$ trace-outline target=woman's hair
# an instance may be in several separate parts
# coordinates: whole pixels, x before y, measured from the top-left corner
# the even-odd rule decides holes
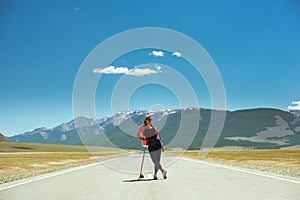
[[[151,120],[151,118],[152,117],[148,116],[144,119],[144,125],[146,125],[146,121],[149,120]]]

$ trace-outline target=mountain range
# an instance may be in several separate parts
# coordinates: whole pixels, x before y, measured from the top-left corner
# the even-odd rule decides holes
[[[292,113],[297,116],[300,117],[300,110],[297,110],[293,109],[288,111],[291,113]]]
[[[10,140],[1,133],[0,134],[0,142],[12,142]]]
[[[126,111],[117,113],[111,117],[104,117],[100,119],[92,119],[84,117],[79,117],[69,122],[61,124],[53,128],[49,129],[42,127],[29,132],[9,137],[10,141],[19,142],[64,144],[97,146],[116,146],[120,148],[133,149],[140,149],[141,145],[139,140],[134,137],[138,126],[142,124],[144,119],[148,115],[152,115],[153,123],[159,131],[163,142],[167,148],[177,148],[200,149],[209,127],[212,112],[226,112],[224,127],[215,147],[236,146],[252,149],[273,149],[298,145],[300,144],[300,118],[296,115],[292,113],[276,109],[263,108],[232,111],[220,111],[208,109],[196,108],[189,108],[185,109],[172,109],[157,111]],[[193,135],[189,128],[195,125],[195,123],[200,123],[197,132]],[[186,123],[184,130],[180,125],[183,115]],[[178,135],[183,138],[173,140]],[[197,121],[197,114],[201,114]],[[188,143],[184,142],[189,139]]]

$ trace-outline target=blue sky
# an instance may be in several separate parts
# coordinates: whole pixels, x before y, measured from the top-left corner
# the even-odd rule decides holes
[[[74,81],[78,70],[86,56],[101,42],[113,35],[130,29],[144,27],[162,27],[172,29],[184,33],[195,40],[204,47],[216,64],[223,78],[227,97],[227,108],[231,110],[262,107],[276,108],[286,110],[292,101],[300,101],[299,77],[300,71],[300,3],[294,0],[238,1],[91,1],[11,1],[5,0],[0,3],[0,132],[8,136],[27,131],[44,126],[49,128],[72,119],[72,93]],[[202,79],[193,74],[187,63],[180,61],[173,56],[155,57],[147,55],[152,51],[151,49],[135,52],[131,55],[124,55],[126,62],[122,62],[122,57],[113,63],[116,67],[124,66],[130,69],[143,62],[163,63],[180,70],[190,81],[199,99],[201,106],[209,108],[210,104],[206,87]],[[130,109],[147,109],[156,104],[162,105],[163,109],[180,106],[174,95],[168,89],[154,85],[148,85],[139,89],[134,93],[129,102]],[[112,114],[109,107],[109,98],[115,83],[122,75],[104,74],[102,79],[103,83],[98,89],[96,95],[96,112],[99,117]],[[156,98],[149,98],[145,102],[143,97],[147,91],[158,94]],[[186,67],[180,69],[179,62]],[[104,68],[108,66],[94,66]]]

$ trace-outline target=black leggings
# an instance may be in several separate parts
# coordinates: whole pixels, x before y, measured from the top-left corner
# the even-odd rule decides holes
[[[155,140],[151,140],[147,142],[148,146],[148,148],[150,155],[151,159],[155,166],[154,165],[154,170],[157,170],[162,168],[161,163],[160,165],[161,151],[162,146],[160,140],[158,139],[153,139]]]

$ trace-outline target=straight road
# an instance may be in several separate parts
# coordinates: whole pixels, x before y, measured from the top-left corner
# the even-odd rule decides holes
[[[166,200],[173,199],[199,199],[203,200],[208,199],[215,199],[219,200],[224,199],[263,200],[289,199],[293,200],[300,199],[300,179],[284,178],[271,175],[271,176],[240,169],[219,166],[196,160],[183,158],[175,159],[172,157],[162,157],[162,163],[165,163],[168,171],[168,179],[164,180],[160,172],[159,176],[159,180],[152,180],[152,163],[147,155],[145,159],[145,181],[134,181],[138,178],[141,159],[141,155],[133,155],[131,156],[114,159],[103,162],[81,167],[36,177],[11,183],[0,185],[0,200],[18,199],[23,200],[32,200],[49,199],[57,200],[62,199],[66,200],[83,199],[158,199]],[[136,171],[136,173],[121,172],[113,168],[121,168],[130,171]]]

